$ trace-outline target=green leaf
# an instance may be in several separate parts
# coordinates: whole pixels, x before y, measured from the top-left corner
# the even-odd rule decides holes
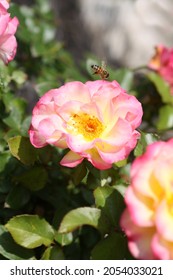
[[[11,128],[15,129],[20,130],[22,120],[23,120],[25,114],[26,106],[26,101],[20,98],[15,98],[9,94],[10,95],[6,94],[8,95],[4,95],[3,100],[6,106],[6,110],[9,112],[9,116],[3,119],[3,122]]]
[[[2,172],[3,171],[11,156],[10,156],[9,152],[8,152],[4,151],[6,152],[1,152],[0,155],[0,172]]]
[[[47,172],[43,167],[35,166],[29,170],[26,171],[21,174],[23,175],[16,176],[14,179],[14,181],[21,184],[25,187],[33,191],[37,191],[45,187],[45,186],[47,182],[48,176]]]
[[[28,134],[29,126],[30,126],[31,122],[31,116],[27,116],[22,123],[20,131],[21,131],[22,136],[26,136],[27,138]]]
[[[74,172],[73,174],[73,178],[72,176],[74,184],[77,185],[83,180],[87,173],[87,168],[86,168],[84,163],[82,163],[76,167]]]
[[[108,224],[109,222],[110,226],[110,227],[114,228],[119,226],[119,220],[123,210],[125,206],[124,204],[124,200],[122,196],[117,190],[112,188],[113,187],[105,186],[103,187],[97,187],[99,188],[95,189],[94,194],[96,206],[102,209],[102,216],[103,214],[106,218],[106,223]]]
[[[4,138],[6,141],[7,143],[8,141],[8,139],[15,137],[17,137],[15,136],[19,134],[19,130],[17,129],[12,129],[12,128],[8,130],[4,137]]]
[[[55,239],[61,246],[65,246],[71,244],[73,240],[73,234],[71,232],[63,234],[58,232],[55,234]]]
[[[113,187],[120,193],[122,197],[124,197],[127,189],[127,186],[121,185],[119,184]],[[129,181],[129,183],[130,183],[130,182]]]
[[[101,177],[101,171],[95,168],[92,164],[87,161],[86,160],[86,165],[89,171],[90,172],[89,174],[90,176],[90,173],[96,178],[94,179],[98,179],[98,183],[100,181]]]
[[[9,193],[10,189],[14,186],[14,182],[12,181],[13,175],[16,169],[16,160],[12,157],[11,157],[2,173],[0,175],[0,192],[3,193],[7,193],[5,194]]]
[[[88,225],[92,226],[96,228],[98,227],[99,220],[101,212],[99,209],[95,208],[86,207],[82,207],[80,208],[79,208],[72,210],[65,215],[60,225],[59,232],[60,233],[67,233],[73,231],[79,227],[83,226],[84,225]]]
[[[44,219],[41,218],[36,215],[22,215],[14,217],[13,218],[9,220],[5,227],[6,227],[11,234],[16,243],[26,248],[34,248],[38,247],[42,245],[48,246],[53,242],[54,236],[54,231],[50,224]]]
[[[46,249],[41,259],[44,260],[64,260],[64,255],[61,248],[59,247],[61,246],[54,245],[56,246],[51,246]]]
[[[127,157],[126,159],[119,161],[115,163],[115,166],[120,167],[118,168],[125,166],[127,163]]]
[[[148,76],[149,80],[154,84],[158,92],[161,97],[163,102],[165,103],[169,103],[173,104],[173,96],[171,96],[170,89],[170,88],[169,84],[165,81],[164,81],[162,77],[154,72],[150,72],[147,76]]]
[[[16,70],[12,72],[12,74],[11,79],[15,81],[18,85],[22,85],[25,81],[27,77],[27,76],[24,72],[19,70]]]
[[[104,186],[106,187],[99,187],[96,189],[94,191],[95,202],[97,207],[104,207],[106,203],[106,199],[112,194],[114,190],[110,187]]]
[[[171,105],[166,105],[162,107],[161,107],[159,111],[159,118],[157,124],[157,129],[160,130],[164,130],[169,129],[173,127],[173,109],[172,105],[170,106]]]
[[[37,157],[37,153],[36,150],[31,144],[28,138],[19,136],[16,136],[9,139],[8,138],[8,143],[10,151],[14,157],[15,157],[24,164],[29,165],[34,163]]]
[[[16,244],[9,233],[5,228],[4,226],[0,225],[0,254],[4,256],[6,258],[12,260],[32,259],[35,259],[33,250],[30,249],[30,250],[24,248]]]
[[[159,136],[157,134],[149,133],[145,133],[140,131],[141,136],[134,150],[134,155],[137,157],[141,155],[145,152],[147,146],[150,144],[159,140]]]
[[[6,198],[6,203],[13,209],[19,209],[25,205],[29,201],[30,197],[30,193],[27,189],[23,188],[22,187],[18,185],[14,185],[8,194]]]
[[[93,190],[94,189],[100,185],[100,179],[96,178],[90,171],[87,177],[86,183],[89,189]]]
[[[125,258],[126,250],[126,241],[124,237],[118,233],[114,232],[107,236],[98,243],[97,244],[92,251],[91,256],[92,259],[95,260],[118,260],[123,259]]]
[[[4,139],[1,139],[0,140],[0,153],[4,152],[4,150],[6,150],[7,143],[6,142]],[[3,137],[3,133],[2,131],[2,136],[1,136],[1,130],[0,132],[0,139],[1,137],[4,138]]]

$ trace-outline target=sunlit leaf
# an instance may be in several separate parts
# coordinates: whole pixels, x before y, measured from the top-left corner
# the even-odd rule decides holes
[[[61,233],[65,233],[73,231],[83,225],[89,225],[95,227],[96,229],[98,225],[101,212],[100,210],[96,208],[86,207],[83,207],[79,208],[72,210],[65,215],[60,225],[59,232]]]
[[[8,233],[4,226],[0,225],[0,254],[7,258],[7,259],[14,260],[30,259],[34,259],[34,251],[30,249],[30,250],[24,248],[15,243],[9,232]]]
[[[36,149],[32,146],[28,138],[19,136],[15,136],[15,137],[8,139],[8,143],[10,151],[14,157],[15,157],[19,160],[24,164],[29,165],[34,163],[37,157]]]
[[[64,233],[59,233],[58,231],[55,235],[55,240],[60,244],[62,245],[60,246],[65,246],[71,244],[73,240],[73,234],[71,232],[63,234]]]
[[[116,162],[115,165],[120,168],[126,165],[127,163],[127,159],[124,159],[124,160]]]
[[[11,234],[16,243],[26,248],[34,248],[38,247],[42,245],[49,246],[52,242],[54,238],[54,231],[50,224],[44,219],[40,218],[36,215],[19,215],[21,216],[16,216],[10,219],[8,222],[5,227],[6,227]]]
[[[158,131],[159,130],[164,130],[169,129],[173,127],[173,106],[171,105],[172,106],[168,105],[164,105],[166,106],[161,107],[159,111],[159,118],[157,124]]]

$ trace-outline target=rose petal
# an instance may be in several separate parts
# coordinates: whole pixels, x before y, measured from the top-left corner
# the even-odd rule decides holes
[[[157,259],[164,260],[172,260],[173,258],[173,244],[172,242],[168,242],[160,237],[159,234],[155,234],[155,236],[153,238],[151,245],[153,251]]]
[[[167,240],[173,242],[173,218],[172,207],[172,203],[171,205],[167,204],[169,203],[169,201],[163,200],[160,204],[158,208],[157,207],[156,216],[156,224],[157,230],[162,237]]]
[[[154,228],[147,228],[136,226],[131,219],[131,215],[129,213],[127,209],[126,209],[121,217],[121,221],[120,221],[122,229],[124,229],[127,235],[128,239],[128,246],[131,253],[132,253],[135,258],[140,259],[155,259],[155,256],[152,251],[151,247],[151,243],[153,236],[154,232]]]
[[[141,123],[142,113],[143,115],[141,103],[133,96],[128,95],[124,93],[124,94],[119,95],[118,97],[113,100],[115,115],[119,118],[127,120],[130,125],[131,123],[132,128],[134,129],[140,125]]]
[[[131,186],[127,189],[125,197],[125,202],[126,202],[128,206],[129,212],[130,213],[132,218],[131,218],[136,225],[145,227],[152,226],[154,225],[154,221],[153,219],[154,214],[153,210],[154,208],[153,201],[149,198],[142,195],[138,192],[138,193],[134,191],[134,190]],[[138,209],[138,211],[135,210]]]
[[[69,151],[63,158],[60,162],[61,165],[72,168],[73,167],[77,166],[79,164],[83,161],[83,158],[78,154],[71,151]]]
[[[106,142],[111,145],[118,146],[122,146],[129,141],[132,136],[132,129],[128,122],[122,119],[118,119],[118,120],[113,127],[109,131],[109,127],[106,129],[102,135],[102,139],[105,139]]]
[[[93,166],[101,170],[103,170],[111,168],[112,164],[108,163],[103,160],[102,159],[96,149],[92,149],[88,151],[86,151],[86,152],[82,154],[85,158],[87,158],[88,161],[92,163]]]
[[[76,81],[74,82],[70,82],[65,84],[65,85],[58,89],[58,94],[54,97],[55,102],[58,106],[62,106],[64,104],[69,101],[77,101],[83,103],[87,103],[91,101],[90,93],[86,85],[81,82]]]
[[[30,141],[33,146],[37,148],[41,148],[47,145],[46,140],[38,131],[34,131],[31,125],[29,132],[30,140]]]

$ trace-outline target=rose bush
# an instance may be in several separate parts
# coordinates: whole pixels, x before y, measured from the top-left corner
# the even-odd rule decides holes
[[[172,170],[173,166],[173,138],[167,142],[162,142],[162,141],[151,144],[147,149],[145,154],[139,157],[133,162],[131,172],[131,184],[127,189],[125,197],[127,208],[124,212],[121,219],[121,226],[125,231],[128,238],[129,249],[135,258],[140,259],[173,259],[173,178],[173,174]]]
[[[70,150],[61,161],[63,166],[73,167],[82,162],[84,158],[91,162],[97,169],[107,169],[111,167],[114,162],[120,161],[126,158],[135,146],[140,134],[135,129],[140,125],[142,116],[142,108],[140,102],[133,96],[128,95],[120,86],[116,81],[111,82],[100,80],[96,81],[88,82],[84,84],[80,82],[70,82],[59,88],[48,91],[39,101],[34,108],[32,118],[32,123],[29,132],[31,142],[36,148],[40,148],[48,144],[51,144],[61,148],[69,148]]]
[[[173,50],[171,47],[170,49],[162,45],[160,45],[155,48],[155,54],[149,62],[148,67],[153,70],[157,72],[165,81],[167,81],[170,86],[171,93],[173,94]]]
[[[101,65],[91,58],[97,54],[88,54],[85,61],[78,61],[55,36],[60,30],[53,13],[50,1],[44,0],[35,0],[28,6],[16,4],[12,1],[0,0],[0,33],[6,48],[2,49],[0,60],[9,63],[14,44],[8,44],[8,39],[16,37],[20,50],[14,62],[4,67],[4,62],[0,63],[0,207],[0,259],[19,260],[23,259],[40,260],[82,259],[95,260],[124,260],[132,258],[127,247],[127,241],[131,252],[136,259],[173,259],[172,228],[172,148],[173,140],[166,142],[155,142],[172,136],[173,118],[173,102],[169,87],[158,73],[160,65],[155,62],[153,70],[141,71],[141,67],[136,69],[116,68],[111,60],[108,67],[109,79],[82,83],[87,80],[101,78],[92,72],[90,65]],[[162,66],[168,67],[171,80],[171,49],[168,54],[165,47],[160,47],[160,55],[165,50]],[[20,20],[20,31],[15,35],[16,26],[12,15],[16,15]],[[143,107],[144,114],[140,132],[136,131],[141,122],[142,112],[141,102]],[[114,165],[113,163],[126,158],[135,146],[133,153],[125,160]],[[11,2],[11,17],[7,11]],[[75,168],[61,168],[60,160],[62,165]],[[132,162],[131,179],[129,171]],[[63,83],[66,85],[54,89]],[[127,192],[124,200],[124,192],[127,188]],[[81,81],[67,83],[65,81]],[[126,93],[134,93],[135,97]],[[31,116],[34,103],[36,105]],[[156,143],[147,148],[152,142]],[[122,215],[127,204],[127,208]]]
[[[13,60],[16,53],[17,46],[17,42],[15,37],[14,35],[16,32],[19,22],[17,18],[16,17],[12,18],[11,18],[9,12],[8,14],[7,10],[9,7],[9,5],[7,1],[3,0],[4,1],[0,1],[0,59],[6,64],[12,60]]]

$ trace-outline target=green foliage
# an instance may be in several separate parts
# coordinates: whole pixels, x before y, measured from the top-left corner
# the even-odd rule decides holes
[[[162,106],[159,111],[159,115],[157,125],[157,129],[160,130],[164,130],[171,129],[173,126],[173,109],[172,105],[164,105],[166,106]]]
[[[37,157],[37,155],[36,151],[32,145],[31,144],[28,138],[23,137],[19,136],[16,136],[9,139],[8,138],[8,143],[11,154],[19,160],[24,164],[29,165],[34,163]]]
[[[139,72],[128,69],[117,69],[108,65],[109,80],[117,80],[125,90],[137,97],[142,104],[144,113],[140,131],[141,136],[134,150],[128,158],[113,165],[111,169],[103,171],[98,170],[86,161],[73,169],[62,167],[59,163],[64,154],[62,150],[49,146],[37,150],[29,143],[28,132],[31,121],[31,111],[37,101],[46,91],[60,86],[67,81],[76,80],[84,82],[90,79],[99,79],[91,70],[91,63],[97,63],[91,54],[77,66],[75,59],[66,49],[64,43],[54,39],[59,27],[54,18],[49,1],[45,0],[36,0],[33,5],[29,7],[23,5],[11,4],[10,14],[19,18],[20,24],[17,33],[18,49],[16,57],[7,67],[0,63],[0,258],[13,260],[28,259],[58,260],[67,259],[127,259],[131,257],[127,247],[127,241],[120,227],[120,218],[125,207],[124,196],[126,189],[130,183],[130,168],[133,160],[144,153],[148,145],[158,140],[167,138],[167,131],[172,132],[173,122],[173,101],[168,84],[164,82],[160,76],[151,71]]]
[[[41,259],[44,260],[64,260],[64,255],[61,248],[60,247],[56,245],[57,246],[51,246],[47,248],[43,254]]]
[[[5,228],[5,227],[1,225],[0,228],[0,254],[6,258],[12,260],[32,259],[34,259],[34,252],[33,250],[29,250],[24,248],[19,245],[17,245],[13,239],[10,234]]]
[[[121,234],[114,232],[112,232],[99,242],[97,244],[93,249],[91,254],[91,258],[94,260],[113,260],[124,259],[127,250],[126,241]]]
[[[152,81],[156,88],[164,103],[168,103],[173,104],[173,96],[171,96],[170,92],[170,88],[168,84],[168,83],[165,82],[162,77],[161,77],[157,74],[153,72],[152,72],[148,74],[148,78]]]
[[[123,198],[119,192],[115,189],[109,186],[104,186],[106,187],[99,187],[95,189],[94,194],[96,206],[102,209],[102,215],[103,213],[105,217],[106,215],[106,221],[107,225],[109,223],[112,228],[118,228],[119,224],[119,220],[122,212],[124,208],[124,202]]]
[[[62,233],[66,233],[70,232],[83,225],[88,225],[98,228],[98,226],[100,215],[101,213],[99,209],[95,208],[86,207],[83,207],[79,208],[72,210],[65,215],[60,225],[59,232]]]
[[[134,150],[134,154],[136,157],[142,155],[145,151],[147,146],[150,144],[159,140],[159,136],[157,134],[149,133],[145,133],[141,131],[141,135],[139,140]]]
[[[72,232],[66,233],[65,234],[63,233],[56,232],[55,239],[57,242],[63,246],[69,245],[69,244],[73,242],[73,236]]]
[[[35,215],[19,215],[21,216],[12,217],[14,218],[10,219],[6,225],[6,227],[11,234],[16,243],[26,248],[31,249],[38,247],[41,245],[49,246],[52,242],[54,238],[54,231],[52,227],[43,219],[42,219]]]

